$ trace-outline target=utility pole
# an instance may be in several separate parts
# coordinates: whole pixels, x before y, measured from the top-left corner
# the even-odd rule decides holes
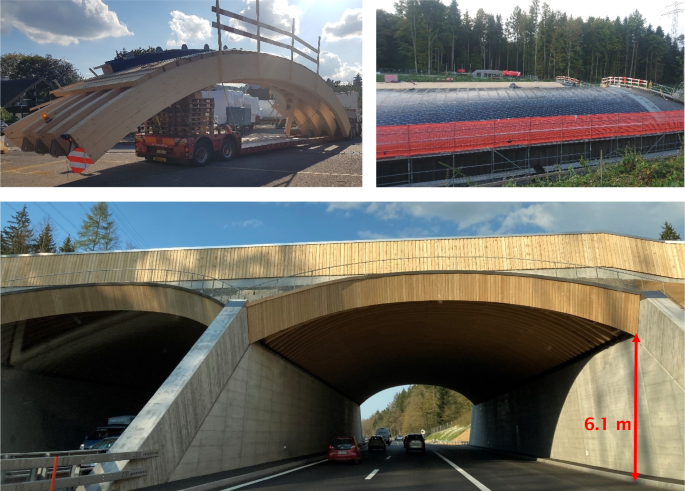
[[[678,14],[684,11],[684,9],[677,7],[685,2],[675,0],[673,4],[667,6],[666,8],[671,8],[671,10],[664,13],[662,16],[667,16],[671,17],[672,23],[671,32],[672,40],[676,40],[678,33]]]

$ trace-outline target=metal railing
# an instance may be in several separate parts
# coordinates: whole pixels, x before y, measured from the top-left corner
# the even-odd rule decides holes
[[[177,286],[201,292],[225,303],[233,299],[256,300],[333,280],[379,274],[429,271],[522,272],[546,277],[576,279],[617,287],[631,288],[641,291],[652,291],[654,282],[661,285],[661,291],[666,294],[666,283],[671,283],[667,279],[610,268],[558,261],[500,256],[466,256],[438,255],[434,256],[417,256],[346,263],[303,271],[292,275],[271,279],[248,286],[239,285],[237,280],[233,283],[198,273],[160,269],[107,269],[53,274],[4,280],[0,284],[3,291],[8,291],[62,285],[73,285],[112,282],[155,283]]]
[[[0,287],[4,291],[55,286],[115,282],[146,283],[157,283],[182,287],[201,292],[223,301],[235,298],[239,289],[226,281],[217,279],[207,275],[193,272],[164,269],[143,268],[125,268],[121,269],[107,269],[48,274],[0,281]]]
[[[85,450],[8,454],[2,454],[0,458],[0,491],[52,491],[56,489],[73,489],[85,485],[139,477],[147,475],[147,469],[143,468],[94,474],[91,470],[99,463],[124,461],[153,458],[158,456],[158,451],[117,452],[111,453],[104,449],[96,450]]]

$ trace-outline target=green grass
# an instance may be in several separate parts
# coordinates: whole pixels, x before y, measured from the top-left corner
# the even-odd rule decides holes
[[[590,167],[585,161],[580,160],[584,170],[580,172],[572,170],[567,174],[560,177],[552,175],[519,185],[523,187],[683,187],[685,184],[683,155],[680,151],[675,157],[652,159],[648,160],[628,148],[621,162],[604,166],[602,171],[598,165]],[[517,183],[505,180],[505,186],[516,187]]]
[[[449,441],[455,439],[470,427],[470,425],[464,426],[459,425],[455,425],[442,431],[434,433],[425,437],[425,440],[428,441],[435,439],[441,441]]]

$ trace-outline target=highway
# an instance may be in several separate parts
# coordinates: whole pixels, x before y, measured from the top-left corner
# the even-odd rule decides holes
[[[454,491],[504,491],[508,490],[543,491],[603,490],[648,489],[645,485],[582,472],[550,464],[517,459],[497,453],[465,446],[449,446],[427,445],[426,455],[415,453],[407,455],[401,444],[394,443],[384,452],[372,452],[364,451],[362,464],[334,463],[322,462],[285,474],[250,484],[244,484],[228,488],[222,491],[245,490],[296,491],[391,490]],[[459,467],[465,474],[455,469],[453,465]]]

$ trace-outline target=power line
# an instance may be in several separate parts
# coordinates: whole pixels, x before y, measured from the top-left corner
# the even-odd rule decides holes
[[[127,218],[121,209],[114,203],[112,203],[112,206],[116,209],[123,219],[130,227],[138,238],[141,243],[147,248],[149,248],[148,244],[142,236],[143,235],[140,235],[136,229]]]
[[[122,220],[120,216],[114,208],[112,208],[112,213],[117,219],[119,223],[119,224],[132,243],[136,241],[136,239],[134,235],[129,228],[126,223]]]
[[[70,224],[76,232],[75,237],[79,234],[78,233],[79,228],[74,225],[64,214],[51,203],[46,203],[52,208]],[[72,235],[69,232],[68,235]]]
[[[44,214],[47,219],[48,222],[52,221],[64,232],[68,235],[69,235],[69,233],[57,219],[53,218],[36,202],[32,203],[37,206],[40,211]]]

